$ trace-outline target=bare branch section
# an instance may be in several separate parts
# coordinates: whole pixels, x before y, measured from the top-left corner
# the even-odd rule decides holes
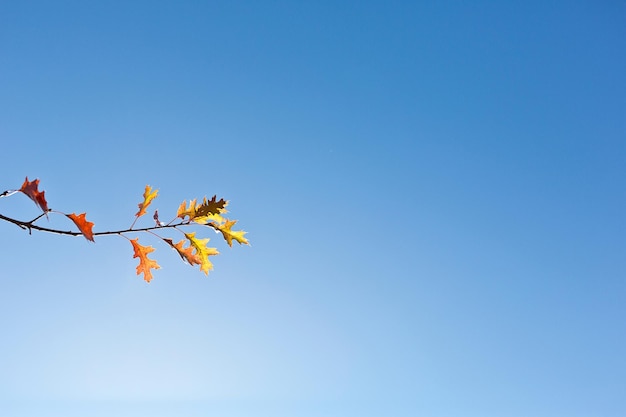
[[[195,226],[209,227],[220,233],[230,247],[234,241],[240,244],[250,245],[243,230],[231,230],[237,221],[226,218],[228,201],[213,196],[210,200],[205,197],[202,201],[194,199],[189,202],[183,201],[176,212],[176,216],[168,223],[160,222],[158,211],[154,212],[153,218],[155,222],[154,226],[138,228],[134,227],[139,218],[147,213],[147,208],[158,195],[158,191],[147,185],[143,195],[143,200],[138,205],[138,210],[130,227],[125,229],[93,232],[94,223],[87,220],[86,213],[77,214],[73,213],[67,214],[63,212],[49,209],[44,191],[39,190],[39,178],[29,182],[28,176],[19,190],[8,190],[0,193],[0,198],[22,193],[28,197],[42,210],[41,214],[28,222],[0,214],[0,220],[11,223],[32,234],[32,230],[68,236],[82,236],[93,243],[96,236],[118,235],[128,240],[132,245],[134,258],[138,258],[137,275],[143,274],[144,280],[150,282],[152,278],[152,270],[161,268],[155,260],[148,258],[148,254],[154,252],[154,247],[139,244],[138,238],[130,239],[127,234],[149,233],[162,241],[178,253],[182,260],[192,266],[199,265],[201,271],[207,275],[214,268],[208,257],[219,254],[216,248],[208,247],[209,238],[203,239],[196,237],[196,232],[185,232],[183,228]],[[44,216],[48,219],[48,214],[56,214],[65,216],[73,222],[79,231],[65,230],[42,226],[35,223]],[[183,239],[176,243],[169,237],[161,236],[161,232],[170,231],[182,234]]]
[[[45,213],[32,220],[28,221],[22,221],[0,214],[0,219],[14,224],[23,229],[26,229],[62,235],[75,236],[79,236],[83,235],[83,232],[77,231],[63,230],[45,227],[34,224],[34,222],[45,215]],[[93,232],[93,236],[118,235],[128,233],[153,231],[159,229],[167,229],[169,228],[174,229],[181,226],[188,226],[193,224],[189,221],[185,221],[169,225],[157,226],[138,228],[132,228],[110,231]],[[212,227],[212,225],[208,224],[206,226]]]

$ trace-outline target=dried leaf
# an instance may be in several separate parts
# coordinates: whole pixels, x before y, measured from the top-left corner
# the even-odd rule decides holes
[[[44,212],[48,212],[49,210],[47,202],[45,198],[45,191],[38,191],[39,178],[32,181],[29,181],[27,176],[25,181],[19,191],[20,191],[27,195],[30,199],[34,201],[37,206],[41,208]]]
[[[157,262],[153,260],[148,258],[148,254],[154,251],[154,248],[150,246],[143,246],[138,243],[138,238],[129,240],[133,246],[134,252],[133,258],[139,258],[140,260],[139,264],[136,269],[138,275],[142,273],[144,274],[144,279],[147,283],[151,281],[152,277],[151,269],[161,269]]]
[[[216,199],[216,195],[214,195],[211,200],[207,200],[205,196],[202,203],[196,207],[196,217],[203,216],[213,215],[218,214],[225,212],[225,208],[229,201],[224,200],[223,198],[218,201]]]
[[[135,217],[140,217],[146,213],[146,208],[149,206],[153,199],[157,197],[158,191],[159,190],[156,190],[152,191],[152,188],[148,185],[147,184],[143,195],[144,199],[143,202],[139,203],[138,206],[139,210],[136,214]]]
[[[79,215],[73,214],[65,215],[73,221],[86,239],[94,242],[93,233],[92,229],[95,223],[87,221],[85,217],[87,213],[83,213]]]
[[[215,195],[209,200],[205,197],[202,202],[203,203],[198,204],[195,199],[190,202],[188,207],[185,200],[182,202],[177,212],[177,217],[183,219],[189,216],[189,220],[203,223],[204,222],[198,218],[207,218],[210,216],[218,216],[221,214],[226,212],[225,208],[228,203],[229,202],[223,199],[217,200]]]
[[[156,227],[160,227],[165,226],[165,223],[160,221],[159,217],[158,210],[155,210],[153,217],[153,218],[155,221],[155,223]]]

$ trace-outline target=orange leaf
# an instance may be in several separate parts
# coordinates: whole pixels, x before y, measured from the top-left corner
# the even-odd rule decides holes
[[[149,283],[152,278],[151,269],[161,269],[157,262],[153,260],[148,258],[148,254],[154,251],[154,248],[150,246],[143,246],[138,243],[138,238],[129,240],[133,246],[134,252],[133,258],[139,258],[140,260],[139,264],[137,267],[137,275],[144,273],[144,280]]]
[[[49,210],[45,196],[45,191],[38,192],[39,179],[32,180],[32,182],[28,180],[27,176],[20,190],[20,191],[27,195],[30,199],[34,201],[37,206],[41,208],[44,212],[48,212]]]
[[[164,238],[163,240],[167,242],[170,246],[176,250],[181,258],[186,261],[192,266],[197,264],[198,265],[202,265],[202,258],[198,255],[193,253],[193,247],[189,247],[185,248],[183,247],[186,240],[182,240],[178,243],[174,244],[172,239]]]
[[[186,201],[183,201],[179,207],[177,211],[177,217],[183,219],[187,216],[189,216],[192,220],[194,216],[195,218],[195,211],[196,201],[195,199],[191,201],[190,200],[189,207],[188,209],[187,206]]]
[[[146,212],[146,208],[149,206],[153,199],[157,197],[158,191],[159,190],[156,190],[152,191],[152,188],[148,185],[146,185],[145,191],[143,195],[144,199],[143,202],[138,204],[139,211],[137,212],[135,216],[139,217],[145,214]]]
[[[95,223],[87,221],[85,217],[86,213],[83,213],[79,215],[73,214],[65,215],[73,221],[86,239],[94,242],[93,233],[92,229]]]

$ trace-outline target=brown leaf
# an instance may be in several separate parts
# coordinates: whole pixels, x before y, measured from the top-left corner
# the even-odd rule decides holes
[[[182,202],[177,212],[177,217],[184,219],[185,217],[189,217],[190,222],[200,218],[206,218],[209,216],[218,216],[222,213],[226,212],[225,208],[228,203],[229,202],[223,199],[217,200],[216,195],[215,195],[209,200],[205,197],[201,203],[197,203],[195,199],[190,201],[188,208],[185,201]]]
[[[203,200],[202,204],[196,207],[196,216],[200,217],[201,216],[205,216],[213,214],[218,214],[223,213],[228,202],[222,198],[218,202],[216,199],[216,195],[214,195],[211,200],[207,200],[206,197]]]

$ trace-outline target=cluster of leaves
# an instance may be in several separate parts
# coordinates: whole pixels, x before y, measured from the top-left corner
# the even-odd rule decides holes
[[[86,220],[86,213],[77,214],[73,213],[69,214],[49,209],[44,191],[39,191],[39,178],[29,182],[27,177],[20,189],[3,191],[0,197],[6,197],[20,192],[27,195],[44,213],[29,221],[23,221],[0,215],[0,219],[10,222],[30,232],[34,230],[73,236],[81,235],[91,242],[95,242],[95,236],[108,235],[118,235],[127,239],[132,245],[134,252],[133,258],[138,258],[137,275],[143,274],[144,280],[148,282],[152,279],[152,270],[161,268],[155,260],[147,256],[155,250],[152,246],[144,246],[139,243],[139,238],[128,238],[126,234],[143,232],[152,234],[164,242],[177,252],[181,259],[192,266],[198,265],[200,270],[207,275],[214,268],[209,257],[219,254],[216,248],[208,246],[209,238],[197,238],[195,232],[187,232],[182,229],[187,226],[198,225],[211,228],[222,236],[231,248],[234,241],[240,244],[249,244],[244,231],[231,229],[237,221],[226,218],[228,201],[213,196],[210,200],[205,197],[202,201],[193,200],[188,203],[183,201],[176,212],[176,216],[168,224],[160,221],[157,209],[153,214],[154,226],[140,228],[133,228],[138,219],[147,213],[147,208],[158,195],[158,191],[147,185],[133,222],[128,229],[112,231],[93,232],[94,223]],[[73,222],[79,231],[67,231],[40,226],[34,223],[44,216],[48,218],[49,212],[64,215]],[[175,230],[185,237],[175,243],[172,238],[160,236],[163,230]]]

